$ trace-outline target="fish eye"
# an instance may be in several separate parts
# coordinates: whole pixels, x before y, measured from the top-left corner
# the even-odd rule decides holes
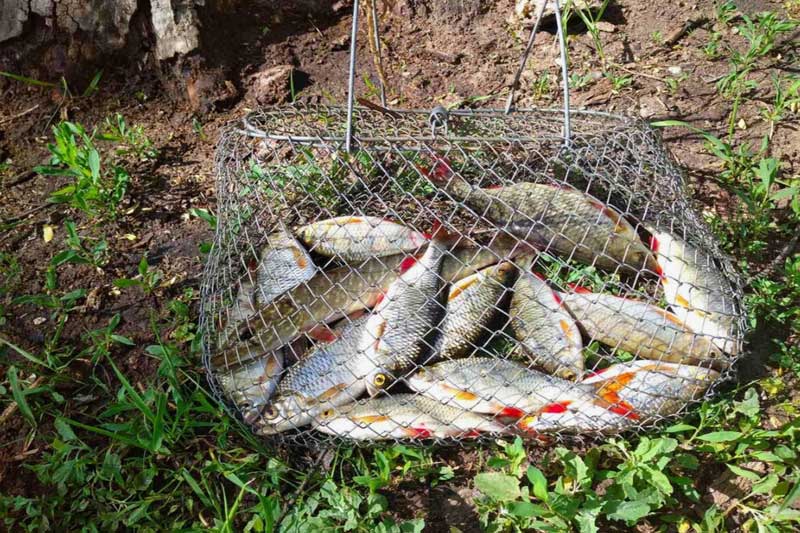
[[[321,413],[321,417],[324,418],[330,418],[332,417],[334,413],[333,409],[327,409]]]
[[[373,379],[373,384],[377,387],[382,387],[386,382],[386,375],[382,373],[377,373]]]
[[[277,409],[274,406],[270,405],[264,409],[263,413],[264,417],[268,420],[273,420],[277,418],[279,414]]]

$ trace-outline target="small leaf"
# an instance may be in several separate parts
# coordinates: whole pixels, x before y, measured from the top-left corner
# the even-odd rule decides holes
[[[534,504],[530,502],[521,501],[511,503],[508,507],[508,511],[511,515],[521,517],[541,516],[545,510],[543,507]]]
[[[64,441],[67,442],[74,440],[78,440],[70,425],[63,418],[59,417],[54,420],[54,425],[59,434]]]
[[[519,481],[514,477],[500,473],[481,473],[476,475],[475,480],[475,484],[476,488],[489,497],[497,501],[512,501],[520,497]]]
[[[21,388],[18,379],[16,366],[11,366],[7,372],[7,376],[12,391],[12,395],[17,405],[20,412],[31,424],[35,426],[35,420],[32,412],[25,398],[25,393]]]
[[[640,501],[624,501],[615,506],[613,504],[614,510],[607,514],[608,518],[616,520],[621,520],[630,523],[634,522],[650,513],[650,507],[647,503]]]
[[[88,163],[92,178],[95,179],[99,178],[100,172],[100,161],[99,154],[96,149],[92,149],[89,153],[88,159]]]
[[[532,483],[534,496],[543,501],[548,501],[547,481],[543,473],[537,468],[533,466],[529,466],[527,472],[527,476],[531,483]]]
[[[730,431],[719,431],[705,434],[698,437],[699,439],[704,441],[716,443],[721,442],[727,442],[739,439],[742,436],[742,432]]]

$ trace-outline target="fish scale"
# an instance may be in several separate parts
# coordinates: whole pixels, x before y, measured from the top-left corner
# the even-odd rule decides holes
[[[707,337],[697,335],[682,322],[675,314],[644,302],[603,293],[592,293],[585,289],[577,288],[575,293],[561,293],[562,300],[578,322],[592,339],[617,349],[621,349],[641,358],[676,363],[695,364],[704,362],[723,365],[727,364],[718,348]]]
[[[575,378],[584,372],[583,344],[580,332],[574,319],[564,307],[558,294],[543,280],[530,272],[529,261],[515,284],[510,311],[512,329],[526,355],[536,364],[552,374],[565,378]]]
[[[505,426],[495,421],[458,408],[444,405],[434,400],[410,394],[398,394],[373,398],[325,411],[314,421],[314,427],[321,432],[357,440],[417,439],[457,437],[476,437],[482,434],[499,434],[505,431]]]
[[[461,356],[475,348],[482,337],[490,332],[489,325],[496,321],[501,312],[501,305],[516,275],[516,268],[511,262],[502,262],[495,266],[486,268],[453,284],[448,294],[447,309],[436,348],[437,359],[449,359]]]
[[[246,363],[226,369],[220,369],[215,375],[216,380],[223,392],[241,411],[246,422],[252,422],[259,413],[261,408],[266,405],[278,386],[278,381],[283,369],[284,359],[284,354],[280,350],[267,354],[263,352],[256,354]]]
[[[612,393],[627,407],[628,413],[605,409],[598,405],[590,402],[563,403],[563,409],[554,409],[519,421],[518,426],[521,430],[541,433],[565,430],[579,432],[593,431],[606,432],[626,430],[676,413],[689,402],[699,399],[719,376],[717,371],[695,366],[649,361],[638,361],[631,363],[614,365],[583,380],[580,384],[603,388],[603,383],[613,383]]]
[[[298,235],[314,252],[331,257],[337,257],[346,261],[358,261],[381,256],[413,251],[427,245],[428,240],[426,235],[394,222],[376,217],[362,217],[344,216],[317,222],[304,226],[297,231]]]
[[[285,292],[312,278],[317,270],[309,254],[297,240],[281,225],[281,230],[268,236],[266,245],[263,249],[256,271],[257,289],[255,297],[256,307],[263,307]]]
[[[440,159],[427,175],[431,181],[471,208],[474,212],[543,250],[553,250],[565,257],[612,271],[620,267],[636,272],[646,267],[656,273],[658,266],[649,250],[642,243],[633,227],[614,209],[574,189],[528,182],[521,182],[498,188],[476,188],[452,171],[446,161]]]

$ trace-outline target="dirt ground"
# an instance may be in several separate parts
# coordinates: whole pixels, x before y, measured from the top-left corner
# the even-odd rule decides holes
[[[264,81],[272,67],[289,66],[295,70],[297,100],[345,103],[351,4],[344,3],[327,16],[311,16],[291,8],[249,7],[205,22],[220,28],[203,46],[207,60],[201,68],[190,62],[161,76],[110,65],[105,68],[98,92],[89,98],[66,98],[58,91],[0,79],[0,161],[9,163],[0,169],[0,221],[21,218],[27,222],[0,235],[0,249],[16,253],[23,271],[12,296],[42,292],[46,265],[63,243],[65,212],[47,203],[48,194],[64,185],[63,180],[36,175],[29,169],[47,160],[51,126],[63,117],[91,127],[117,111],[131,124],[141,125],[161,154],[156,160],[138,162],[129,167],[133,180],[122,217],[102,229],[108,236],[112,258],[102,273],[84,265],[69,265],[59,272],[60,289],[92,287],[91,297],[66,325],[64,339],[79,345],[81,334],[104,325],[116,312],[122,316],[119,332],[143,347],[151,337],[150,310],[161,310],[165,301],[199,285],[203,265],[199,245],[212,241],[212,232],[204,221],[187,215],[191,208],[215,209],[214,147],[221,127],[258,105],[288,103],[289,89],[285,82]],[[719,97],[714,84],[729,68],[724,60],[711,61],[701,52],[714,26],[714,4],[709,0],[666,2],[612,1],[600,32],[606,60],[617,65],[617,72],[632,76],[631,84],[617,91],[605,76],[591,37],[579,23],[569,27],[572,71],[591,81],[572,92],[573,107],[624,113],[649,120],[680,119],[718,135],[726,131],[730,102]],[[391,107],[429,109],[438,104],[502,108],[528,32],[509,21],[515,2],[398,0],[382,18],[383,55]],[[443,487],[400,490],[391,501],[398,514],[427,515],[430,531],[445,531],[457,516],[466,527],[465,504],[471,494],[455,480]],[[518,106],[560,106],[553,22],[539,34],[518,94]],[[708,180],[718,169],[716,161],[706,153],[701,139],[678,128],[665,132],[665,144],[686,171],[695,197],[703,209],[715,209],[722,193]],[[35,350],[52,319],[23,304],[9,313],[4,333],[22,346]],[[143,253],[171,284],[160,299],[138,297],[130,291],[113,291],[112,280],[132,277]],[[800,128],[780,126],[772,149],[790,173],[800,172]],[[138,348],[117,355],[124,372],[135,380],[144,381],[156,371],[157,363]],[[36,492],[34,475],[17,473],[16,463],[0,461],[0,489],[10,494]],[[736,136],[758,142],[766,128],[755,103],[740,110],[743,122]],[[363,95],[368,89],[361,75],[377,80],[364,32],[360,37],[358,92]],[[697,27],[666,47],[654,35],[670,36],[688,21],[699,21]],[[780,10],[782,2],[748,1],[740,6],[748,11]],[[2,441],[14,442],[23,422],[9,422],[2,429]],[[771,95],[771,83],[766,73],[757,90],[766,102]],[[536,80],[542,73],[549,73],[549,89],[538,95]],[[44,225],[56,225],[56,236],[49,244],[41,237]],[[664,79],[681,78],[674,91],[667,90]],[[0,454],[11,457],[19,451],[5,446]]]

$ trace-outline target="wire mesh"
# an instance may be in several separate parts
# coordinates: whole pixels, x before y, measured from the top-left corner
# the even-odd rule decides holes
[[[652,130],[643,122],[602,113],[571,111],[571,144],[562,139],[562,110],[450,112],[446,134],[430,128],[427,112],[356,109],[351,153],[345,152],[346,108],[307,106],[259,111],[226,129],[217,147],[218,214],[216,235],[203,279],[201,313],[205,363],[214,393],[260,435],[296,444],[424,440],[451,442],[516,434],[531,439],[639,430],[681,413],[687,404],[712,394],[741,353],[745,323],[740,279],[691,205],[679,171]]]

